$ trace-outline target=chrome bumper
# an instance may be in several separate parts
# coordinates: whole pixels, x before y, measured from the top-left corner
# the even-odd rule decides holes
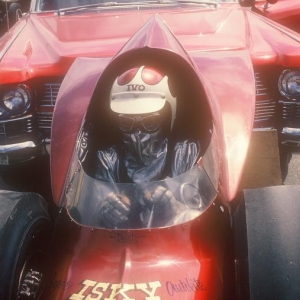
[[[43,142],[37,143],[32,142],[34,141],[28,141],[20,143],[5,145],[0,145],[0,167],[3,166],[7,166],[14,165],[27,161],[31,160],[40,155],[44,152],[45,153],[47,152],[43,149],[45,149],[44,144]]]
[[[293,148],[299,148],[300,151],[300,128],[283,127],[282,131],[281,132],[281,144],[285,146],[289,146]]]
[[[0,145],[0,154],[4,154],[12,152],[17,151],[23,150],[29,148],[34,148],[38,146],[34,143],[35,142],[30,141],[19,143],[7,145]]]
[[[6,120],[0,120],[0,167],[7,166],[15,165],[23,162],[31,160],[40,155],[46,152],[45,147],[45,142],[38,133],[35,127],[34,116],[30,114],[22,117]]]

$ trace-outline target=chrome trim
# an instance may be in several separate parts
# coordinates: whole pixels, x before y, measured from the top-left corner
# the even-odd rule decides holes
[[[287,146],[293,146],[300,147],[300,141],[290,140],[284,140],[286,141],[282,141],[281,144]]]
[[[61,83],[45,83],[43,87],[43,91],[41,97],[42,97],[39,101],[39,105],[45,107],[54,107]]]
[[[29,148],[35,148],[39,145],[37,145],[32,141],[29,141],[25,142],[19,143],[7,145],[1,145],[0,148],[0,153],[3,154],[16,151],[23,150]]]
[[[269,130],[274,130],[274,127],[270,127],[269,125],[269,127],[255,128],[253,128],[253,131],[257,132]]]
[[[256,70],[254,74],[255,76],[256,97],[255,110],[255,114],[254,121],[255,125],[257,124],[261,124],[261,122],[267,122],[271,120],[271,119],[275,117],[277,103],[271,95],[269,87],[265,81],[262,74]]]
[[[38,97],[39,99],[37,103],[37,107],[38,109],[36,113],[37,128],[42,134],[45,138],[50,138],[51,132],[51,128],[54,108],[61,83],[59,82],[45,82],[41,88]]]
[[[300,137],[300,128],[294,128],[288,127],[284,127],[282,130],[282,134],[286,134],[298,136]]]
[[[6,123],[15,122],[20,120],[24,120],[28,119],[33,118],[33,115],[31,114],[29,115],[24,116],[26,117],[19,117],[11,119],[5,120],[0,120],[0,124],[2,123]]]
[[[35,129],[34,128],[34,120],[32,115],[26,115],[28,116],[21,117],[5,120],[0,120],[0,145],[12,144],[21,143],[22,141],[26,141],[29,139],[28,135],[30,135],[34,134]]]
[[[281,132],[282,135],[281,140],[281,144],[285,146],[294,147],[300,148],[300,128],[284,127]]]

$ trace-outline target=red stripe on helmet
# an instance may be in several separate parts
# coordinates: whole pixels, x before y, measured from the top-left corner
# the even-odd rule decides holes
[[[135,69],[131,69],[127,71],[121,75],[119,77],[117,81],[118,84],[121,85],[125,85],[132,81],[132,80],[135,76],[139,68],[133,68]]]
[[[141,78],[145,83],[149,85],[153,85],[157,84],[162,80],[164,76],[162,73],[155,69],[148,67],[143,67]],[[119,76],[117,81],[120,86],[125,85],[131,82],[137,73],[139,69],[140,68],[135,68],[129,70],[125,72],[121,75]]]
[[[144,67],[142,71],[142,79],[145,83],[149,85],[153,85],[157,84],[163,79],[164,75],[157,70],[153,69],[149,67]]]

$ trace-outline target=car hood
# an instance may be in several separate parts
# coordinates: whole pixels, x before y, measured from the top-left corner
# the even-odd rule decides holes
[[[269,18],[276,21],[281,19],[294,17],[295,16],[299,16],[300,12],[299,2],[295,0],[281,0],[274,4],[270,4],[267,6],[265,6],[265,1],[256,1],[256,5],[255,3],[256,8]]]
[[[290,37],[293,33],[286,33],[276,28],[276,24],[267,24],[265,20],[246,10],[232,6],[228,8],[212,9],[197,9],[165,11],[144,11],[120,10],[108,13],[56,16],[52,14],[31,14],[21,22],[6,36],[2,40],[0,51],[1,63],[0,68],[1,72],[0,81],[4,83],[19,81],[25,81],[33,77],[42,76],[63,76],[76,57],[113,57],[122,47],[153,15],[158,14],[164,21],[187,51],[192,52],[235,50],[248,48],[254,60],[262,58],[271,60],[286,59],[279,53],[285,50],[285,55],[289,55],[293,52],[299,52],[299,43]],[[280,41],[280,45],[274,43]]]

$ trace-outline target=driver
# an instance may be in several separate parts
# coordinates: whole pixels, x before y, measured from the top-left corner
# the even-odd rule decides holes
[[[170,90],[169,78],[157,70],[149,67],[143,66],[139,68],[130,69],[118,77],[113,83],[110,95],[110,102],[111,118],[121,143],[97,151],[97,162],[94,176],[97,180],[121,183],[139,183],[150,182],[180,175],[193,167],[199,158],[200,146],[199,141],[175,141],[171,138],[176,116],[177,100]],[[115,193],[109,194],[97,212],[103,224],[111,228],[122,227],[122,223],[131,222],[142,222],[145,227],[162,226],[169,222],[178,212],[179,203],[168,189],[161,185],[152,190],[146,189],[131,197]],[[133,203],[132,198],[139,199],[138,203]]]

